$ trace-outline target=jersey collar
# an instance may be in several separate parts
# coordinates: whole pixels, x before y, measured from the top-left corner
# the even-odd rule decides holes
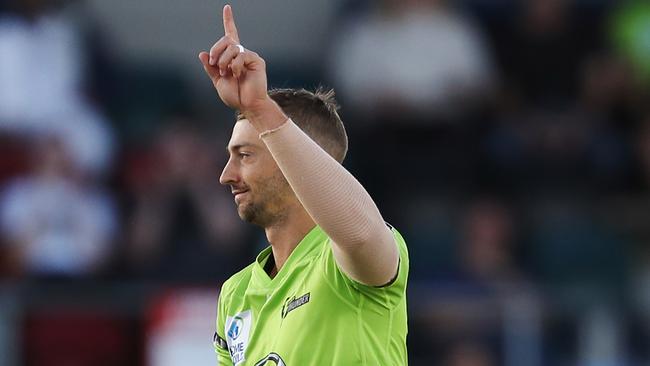
[[[254,266],[254,272],[256,277],[260,284],[264,285],[278,282],[285,276],[287,272],[291,271],[291,267],[296,263],[305,258],[312,252],[320,247],[327,237],[324,231],[317,225],[315,225],[298,244],[291,253],[283,266],[272,280],[264,270],[264,266],[272,253],[272,249],[270,246],[264,249],[257,257]]]

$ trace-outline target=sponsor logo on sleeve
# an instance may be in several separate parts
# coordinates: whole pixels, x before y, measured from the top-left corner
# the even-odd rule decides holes
[[[245,361],[245,352],[249,342],[249,338],[252,319],[252,315],[250,310],[241,312],[231,317],[227,317],[224,330],[226,335],[226,340],[230,354],[230,356],[234,366],[237,366]]]

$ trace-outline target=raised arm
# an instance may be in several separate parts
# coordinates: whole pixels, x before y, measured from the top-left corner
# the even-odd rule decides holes
[[[300,201],[310,215],[324,230],[333,241],[333,252],[339,267],[353,279],[368,285],[385,285],[396,275],[398,262],[398,251],[392,234],[370,196],[359,182],[341,165],[322,149],[290,120],[280,127],[262,133],[262,138]]]
[[[240,110],[260,134],[273,157],[302,204],[317,224],[321,226],[331,239],[334,256],[341,270],[355,280],[368,285],[378,286],[388,284],[396,276],[399,260],[399,253],[391,231],[385,224],[377,207],[361,184],[341,165],[322,149],[287,117],[267,93],[265,62],[259,55],[240,46],[231,8],[227,4],[223,13],[225,34],[212,48],[209,53],[203,51],[199,56],[206,72],[210,77],[219,95],[226,105]]]

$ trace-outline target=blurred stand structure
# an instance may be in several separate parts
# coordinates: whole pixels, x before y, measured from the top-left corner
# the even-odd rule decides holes
[[[272,87],[314,87],[319,81],[337,88],[352,147],[346,164],[376,199],[386,219],[401,230],[409,243],[412,262],[409,293],[410,365],[488,366],[645,365],[650,364],[650,123],[649,48],[650,10],[646,1],[496,0],[330,1],[315,5],[279,0],[270,5],[235,4],[244,43],[267,57]],[[219,104],[196,59],[197,47],[209,47],[219,34],[219,3],[189,0],[182,5],[148,0],[135,2],[4,0],[0,8],[0,365],[177,365],[209,363],[212,331],[218,287],[227,277],[252,260],[264,242],[260,232],[239,221],[229,191],[217,184],[234,115]]]

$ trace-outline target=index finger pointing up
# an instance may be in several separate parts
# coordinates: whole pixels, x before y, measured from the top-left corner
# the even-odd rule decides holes
[[[225,35],[231,37],[235,42],[240,43],[237,30],[235,23],[233,14],[232,9],[230,5],[225,5],[223,9],[223,20]]]

